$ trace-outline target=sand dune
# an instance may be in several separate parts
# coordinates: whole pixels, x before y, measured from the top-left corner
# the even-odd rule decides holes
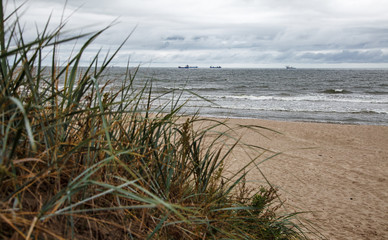
[[[282,134],[261,130],[261,134],[244,131],[239,132],[245,142],[259,145],[275,152],[283,153],[262,164],[261,169],[272,184],[279,186],[282,198],[286,199],[288,210],[297,211],[312,211],[301,216],[311,221],[320,227],[319,231],[328,239],[388,239],[388,126],[345,125],[312,123],[282,122],[247,119],[229,119],[230,125],[237,124],[258,125],[276,130]],[[251,184],[259,184],[263,180],[258,170],[254,169],[248,174],[248,179],[255,182]],[[238,149],[235,159],[231,159],[229,169],[233,170],[241,167],[242,163],[237,161],[242,153]]]

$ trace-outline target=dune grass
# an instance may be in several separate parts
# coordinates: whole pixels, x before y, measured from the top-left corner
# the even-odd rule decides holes
[[[32,39],[26,42],[17,9],[6,17],[1,5],[0,40],[1,44],[0,127],[0,239],[15,239],[304,239],[303,230],[293,222],[294,214],[276,214],[282,202],[278,200],[276,190],[270,186],[258,186],[256,190],[245,187],[246,169],[226,178],[224,164],[238,142],[227,144],[225,139],[233,140],[232,130],[223,122],[202,119],[198,116],[183,117],[180,113],[182,106],[173,101],[161,106],[156,106],[150,80],[140,89],[133,87],[137,69],[128,68],[122,86],[116,92],[106,91],[106,87],[112,79],[104,74],[110,63],[120,49],[102,58],[98,52],[87,67],[79,67],[85,49],[105,30],[80,36],[62,37],[63,24],[50,31],[48,25]],[[85,42],[75,55],[62,67],[57,66],[57,48],[76,40]],[[51,57],[52,66],[43,66],[43,58]],[[227,131],[219,132],[214,129],[223,126]]]

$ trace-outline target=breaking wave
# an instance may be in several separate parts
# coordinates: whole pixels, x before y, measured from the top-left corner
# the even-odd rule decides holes
[[[367,103],[384,104],[388,104],[388,98],[367,98],[364,96],[356,97],[358,96],[344,98],[330,97],[326,95],[322,94],[318,94],[316,95],[310,95],[288,96],[263,96],[245,95],[237,96],[233,95],[227,96],[223,96],[220,98],[226,99],[230,98],[231,99],[237,99],[255,101],[294,101],[327,102],[338,102],[361,103]]]
[[[327,94],[349,94],[353,92],[343,89],[328,89],[323,91],[322,92],[322,93]]]

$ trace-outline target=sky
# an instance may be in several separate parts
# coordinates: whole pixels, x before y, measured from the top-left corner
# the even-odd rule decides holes
[[[113,51],[130,33],[131,35],[112,64],[116,66],[124,66],[129,62],[134,65],[138,64],[154,67],[174,67],[187,64],[203,67],[215,66],[234,67],[282,68],[287,65],[298,67],[369,67],[388,68],[388,0],[382,0],[194,0],[68,0],[65,7],[65,0],[29,0],[22,9],[22,18],[25,22],[25,34],[36,34],[36,26],[41,30],[52,13],[50,22],[53,27],[60,23],[62,12],[68,21],[66,26],[67,34],[78,34],[101,29],[115,22],[110,28],[99,37],[85,54],[84,61],[88,61],[94,53],[100,49]],[[64,57],[72,51],[77,41],[61,48]],[[7,8],[8,13],[14,5],[18,5],[23,1],[8,1]]]

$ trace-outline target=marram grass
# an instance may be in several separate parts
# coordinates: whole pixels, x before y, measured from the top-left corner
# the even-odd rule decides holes
[[[173,101],[163,106],[155,106],[151,84],[146,83],[142,89],[135,89],[132,84],[136,77],[136,69],[128,69],[121,88],[114,92],[105,91],[104,83],[109,76],[103,76],[120,47],[112,54],[100,59],[99,53],[92,59],[89,66],[80,68],[79,64],[85,50],[104,31],[67,38],[62,37],[63,24],[50,31],[48,25],[32,39],[25,40],[17,9],[6,16],[1,5],[0,114],[0,239],[301,239],[306,238],[301,225],[296,224],[294,214],[278,215],[277,211],[281,206],[276,190],[270,186],[249,190],[245,185],[245,168],[233,176],[225,177],[224,164],[238,142],[227,146],[225,139],[233,140],[230,133],[234,131],[222,122],[210,120],[203,127],[198,123],[205,121],[197,116],[183,117],[180,113],[182,106]],[[85,42],[74,56],[70,56],[66,66],[57,67],[57,50],[61,45],[70,43],[75,40]],[[50,67],[43,66],[43,60],[48,60],[47,51],[52,63]],[[213,131],[218,126],[223,126],[226,132]]]

